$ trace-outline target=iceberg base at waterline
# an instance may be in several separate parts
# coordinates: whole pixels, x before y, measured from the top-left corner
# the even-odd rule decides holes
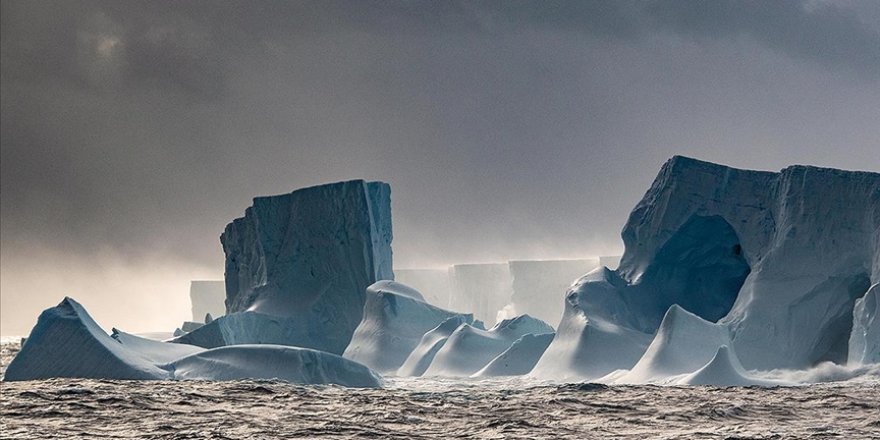
[[[76,378],[134,380],[210,380],[277,379],[299,384],[332,384],[355,387],[381,387],[381,377],[362,364],[328,353],[306,348],[275,345],[235,345],[206,350],[200,347],[149,340],[113,329],[113,336],[109,335],[95,322],[82,305],[70,298],[65,298],[60,304],[44,311],[18,355],[9,364],[4,379],[8,381],[36,380],[54,378]]]

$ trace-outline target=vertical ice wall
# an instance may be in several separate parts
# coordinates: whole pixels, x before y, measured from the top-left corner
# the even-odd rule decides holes
[[[880,278],[878,238],[880,224],[880,174],[794,165],[777,172],[742,170],[682,157],[673,157],[664,166],[650,189],[632,212],[622,234],[626,249],[618,274],[633,291],[659,300],[658,306],[668,306],[664,301],[674,302],[710,321],[709,311],[692,310],[705,302],[715,302],[715,312],[722,310],[732,291],[736,296],[732,309],[721,321],[730,327],[735,351],[746,368],[802,368],[824,360],[845,362],[855,300],[866,293],[869,286]],[[711,237],[719,252],[701,246]],[[700,270],[682,277],[682,262],[684,266]],[[736,286],[742,273],[747,273],[740,289]],[[694,252],[707,252],[706,256],[694,259]],[[659,307],[650,311],[655,317]],[[692,306],[681,303],[690,299]]]
[[[301,189],[285,195],[255,198],[243,217],[235,220],[226,227],[221,239],[226,258],[226,303],[228,313],[248,311],[286,318],[309,333],[303,336],[309,347],[342,354],[362,318],[366,287],[377,281],[394,279],[392,271],[390,186],[384,183],[354,180]]]

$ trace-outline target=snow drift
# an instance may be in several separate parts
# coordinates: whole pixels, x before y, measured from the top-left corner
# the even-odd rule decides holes
[[[459,316],[463,322],[472,322],[472,316],[448,311],[431,305],[423,301],[422,295],[411,287],[392,281],[380,281],[367,288],[363,320],[355,331],[350,344],[344,353],[344,357],[357,361],[381,373],[397,371],[420,341],[424,334],[450,318]]]

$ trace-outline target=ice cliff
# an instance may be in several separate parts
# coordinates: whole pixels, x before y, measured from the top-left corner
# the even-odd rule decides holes
[[[631,367],[642,340],[656,332],[667,310],[675,304],[707,322],[716,322],[729,332],[729,348],[747,369],[806,368],[823,361],[846,362],[851,347],[860,347],[860,341],[877,340],[876,326],[851,340],[852,329],[867,321],[864,306],[852,315],[856,303],[880,277],[880,173],[837,170],[807,166],[792,166],[777,172],[743,170],[677,156],[665,163],[649,190],[630,215],[622,233],[625,249],[618,270],[600,269],[580,279],[568,293],[558,334],[533,372],[538,376],[592,378],[604,371]],[[860,304],[871,302],[867,296]]]
[[[275,342],[301,346],[341,354],[349,344],[352,334],[361,321],[367,287],[377,281],[393,279],[391,243],[392,239],[390,186],[384,183],[355,180],[300,189],[285,195],[255,198],[243,217],[235,220],[227,226],[220,239],[225,253],[226,304],[228,313],[253,312],[280,318],[279,323],[295,322],[295,328],[290,329],[291,340]],[[237,337],[242,342],[247,342],[247,334]]]

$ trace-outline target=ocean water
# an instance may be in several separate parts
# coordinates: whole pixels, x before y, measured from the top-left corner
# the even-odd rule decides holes
[[[616,386],[593,384],[554,385],[518,379],[482,381],[410,379],[389,378],[384,389],[350,389],[334,386],[300,386],[274,381],[191,382],[58,379],[27,382],[3,382],[0,386],[0,439],[96,438],[209,439],[299,438],[475,438],[494,439],[517,438],[627,439],[795,439],[816,438],[865,439],[880,438],[880,382],[838,383],[779,388],[747,388]],[[19,347],[16,343],[2,344],[2,364],[6,366]]]

